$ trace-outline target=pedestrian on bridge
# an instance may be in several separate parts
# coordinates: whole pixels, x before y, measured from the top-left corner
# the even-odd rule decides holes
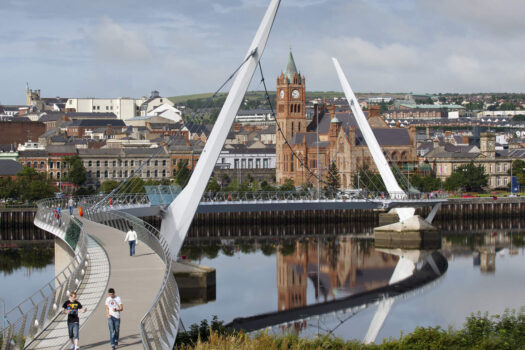
[[[124,241],[129,243],[130,255],[131,256],[135,255],[135,248],[137,240],[137,234],[130,225],[129,227],[129,231],[126,234],[125,240]]]
[[[108,319],[108,323],[110,335],[110,341],[112,349],[116,349],[118,347],[120,324],[120,313],[123,309],[121,298],[116,295],[114,288],[108,288],[108,296],[105,303],[106,307],[106,314]]]
[[[63,305],[63,313],[68,314],[67,319],[69,338],[71,342],[71,346],[70,349],[74,349],[76,350],[80,349],[78,345],[79,337],[79,317],[78,315],[79,311],[86,312],[87,308],[82,306],[82,305],[76,298],[76,292],[70,292],[69,298]]]
[[[69,211],[70,215],[73,215],[74,202],[72,197],[70,197],[68,201]]]

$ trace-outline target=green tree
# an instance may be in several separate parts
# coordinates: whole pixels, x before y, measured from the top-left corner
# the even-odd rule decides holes
[[[377,191],[382,192],[386,191],[386,188],[380,175],[380,174],[372,172],[369,167],[368,164],[364,164],[353,176],[353,183],[355,188],[363,188],[373,192]]]
[[[280,191],[295,191],[294,179],[285,179],[283,185],[280,186]]]
[[[105,193],[109,193],[115,189],[119,184],[119,182],[114,180],[105,180],[101,185],[99,189],[100,192]]]
[[[262,182],[261,181],[260,187],[261,191],[269,192],[273,192],[277,190],[274,186],[270,185],[266,180]]]
[[[338,190],[340,187],[340,175],[336,164],[335,161],[332,161],[329,166],[328,173],[326,179],[326,190],[334,192]]]
[[[487,186],[488,178],[482,165],[477,166],[472,162],[468,164],[458,167],[446,180],[444,184],[444,188],[450,191],[463,190],[467,192],[481,192],[483,187]]]
[[[412,175],[410,178],[410,184],[417,189],[422,192],[430,192],[441,189],[443,185],[442,181],[439,179],[430,175],[425,176],[421,177],[417,175]]]
[[[68,181],[79,186],[83,185],[87,179],[87,172],[83,165],[81,159],[76,155],[74,156],[68,156],[63,158],[63,161],[69,169],[66,179]]]
[[[191,176],[191,171],[188,167],[188,161],[187,159],[183,159],[178,162],[175,175],[174,174],[175,183],[183,188],[186,186]]]
[[[516,177],[517,181],[522,189],[525,185],[525,161],[521,160],[514,160],[512,163],[512,176]],[[508,175],[509,173],[510,176],[511,172],[509,168]]]
[[[212,176],[208,182],[206,189],[207,192],[219,192],[221,189],[221,187],[217,180],[213,177]]]
[[[17,175],[16,184],[17,190],[22,200],[33,201],[45,198],[52,197],[53,195],[58,189],[53,185],[51,181],[47,179],[45,174],[39,173],[33,168],[24,167]]]

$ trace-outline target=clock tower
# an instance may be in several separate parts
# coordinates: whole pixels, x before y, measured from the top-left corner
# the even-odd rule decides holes
[[[287,163],[293,158],[289,149],[285,142],[290,142],[297,133],[302,133],[306,131],[307,123],[305,105],[306,105],[305,92],[305,78],[297,70],[292,53],[290,52],[287,66],[285,72],[281,72],[280,76],[277,78],[276,91],[276,99],[277,109],[276,120],[284,134],[286,141],[278,130],[276,130],[276,180],[279,185],[287,177],[284,172],[293,171],[293,165],[291,165],[292,169],[286,169]]]

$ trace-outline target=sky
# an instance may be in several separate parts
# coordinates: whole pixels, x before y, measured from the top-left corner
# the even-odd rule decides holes
[[[0,0],[0,104],[24,104],[26,81],[32,89],[40,89],[42,97],[138,97],[150,94],[151,90],[159,90],[163,97],[215,91],[241,63],[270,0],[103,0],[76,1],[64,0]],[[525,79],[525,22],[522,15],[525,11],[524,0],[283,0],[261,62],[269,89],[275,89],[275,79],[285,68],[290,47],[294,55],[297,67],[306,77],[306,88],[310,91],[341,91],[330,57],[338,58],[354,90],[358,92],[404,92],[425,93],[448,92],[523,92]],[[260,75],[256,72],[249,90],[261,90]]]

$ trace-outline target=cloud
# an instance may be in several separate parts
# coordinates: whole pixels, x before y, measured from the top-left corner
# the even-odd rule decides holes
[[[152,56],[151,50],[148,46],[146,39],[144,38],[135,31],[126,29],[108,17],[104,16],[95,30],[91,39],[95,56],[99,59],[103,61],[115,63],[146,63],[152,60]]]

